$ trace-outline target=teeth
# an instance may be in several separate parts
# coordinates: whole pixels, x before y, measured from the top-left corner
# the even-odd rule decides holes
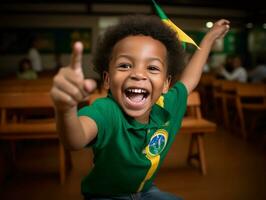
[[[139,94],[143,93],[147,93],[147,91],[143,89],[129,89],[126,91],[133,93],[139,93]]]

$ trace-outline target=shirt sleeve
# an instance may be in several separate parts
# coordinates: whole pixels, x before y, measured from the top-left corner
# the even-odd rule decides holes
[[[186,110],[187,104],[187,100],[188,94],[187,90],[185,86],[182,82],[177,82],[164,96],[164,102],[165,108],[170,114],[173,119],[181,122]]]
[[[182,111],[185,107],[186,108],[187,103],[187,99],[188,93],[185,85],[181,82],[177,82],[164,96],[164,102],[165,108],[168,112],[172,113],[176,113],[179,108],[182,108]]]
[[[97,137],[90,143],[86,146],[92,146],[95,148],[100,148],[107,142],[108,138],[110,135],[108,134],[108,130],[110,130],[110,126],[112,126],[116,124],[113,122],[114,118],[112,114],[113,112],[114,114],[114,106],[112,101],[107,98],[102,98],[97,100],[92,104],[92,105],[81,108],[78,113],[78,116],[86,116],[90,118],[95,121],[96,124],[98,129]]]

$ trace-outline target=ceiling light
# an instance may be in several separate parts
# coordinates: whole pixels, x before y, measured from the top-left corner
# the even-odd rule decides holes
[[[206,25],[207,28],[212,28],[213,26],[213,22],[207,22]]]

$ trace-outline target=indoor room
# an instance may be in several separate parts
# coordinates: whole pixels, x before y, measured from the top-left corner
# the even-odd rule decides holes
[[[237,200],[266,200],[266,10],[261,1],[243,2],[200,0],[107,0],[49,1],[12,0],[3,2],[0,7],[0,187],[0,200],[58,200],[119,199],[146,200],[150,199],[217,200]]]

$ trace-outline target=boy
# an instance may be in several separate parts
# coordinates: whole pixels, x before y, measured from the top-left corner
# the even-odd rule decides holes
[[[109,90],[108,96],[97,100],[90,106],[84,108],[79,111],[79,117],[77,117],[77,104],[86,99],[96,86],[95,82],[91,80],[84,80],[81,65],[82,44],[77,42],[74,46],[72,61],[69,67],[61,69],[55,77],[51,95],[55,105],[57,125],[61,140],[70,149],[81,149],[87,146],[92,146],[94,154],[94,166],[90,173],[82,182],[82,193],[86,199],[180,199],[173,195],[162,192],[153,185],[154,178],[180,127],[181,121],[185,111],[187,95],[197,86],[204,65],[212,45],[215,40],[225,35],[229,27],[227,20],[221,20],[215,23],[214,27],[207,33],[200,45],[201,50],[196,51],[191,60],[182,73],[180,80],[168,91],[170,83],[182,66],[183,60],[183,51],[175,32],[163,24],[159,18],[155,17],[138,15],[125,17],[121,23],[107,30],[103,38],[98,45],[94,58],[94,65],[103,78],[104,87]]]

